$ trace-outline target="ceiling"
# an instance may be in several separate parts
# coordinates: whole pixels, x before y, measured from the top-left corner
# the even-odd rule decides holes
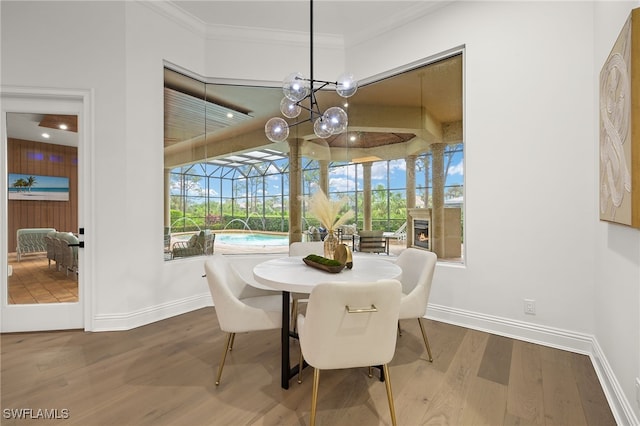
[[[322,34],[342,37],[346,46],[354,44],[372,37],[392,28],[397,27],[436,10],[456,0],[421,0],[415,1],[395,0],[391,1],[371,0],[316,0],[313,4],[313,16],[314,34]],[[229,28],[231,27],[261,29],[272,31],[297,32],[309,32],[310,2],[306,0],[296,0],[274,1],[270,0],[196,1],[173,0],[172,4],[197,21],[209,26]]]
[[[291,128],[290,137],[296,137],[332,148],[348,148],[353,156],[360,156],[356,148],[368,151],[384,147],[389,156],[395,155],[386,145],[404,144],[418,138],[430,143],[444,140],[443,128],[453,123],[461,129],[462,115],[462,55],[457,55],[359,87],[355,95],[348,99],[349,130],[345,133],[321,140],[313,135],[310,122]],[[205,84],[171,70],[165,70],[165,158],[167,167],[200,161],[204,158],[221,158],[232,153],[237,154],[267,147],[287,153],[288,144],[271,144],[264,134],[264,124],[270,117],[281,116],[279,108],[283,95],[280,87],[237,86],[220,84]],[[331,91],[320,91],[318,95],[318,103],[323,109],[342,104],[344,100]],[[226,113],[230,113],[234,116],[228,119]],[[432,128],[427,128],[425,122],[429,122]],[[300,118],[306,119],[304,111]],[[398,146],[395,154],[401,153]]]
[[[25,113],[15,113],[9,112],[7,115],[7,137],[17,139],[69,146],[78,146],[77,120],[77,116],[65,115]],[[67,125],[67,130],[63,130],[58,127],[62,124]],[[48,137],[42,136],[44,134],[50,135]]]

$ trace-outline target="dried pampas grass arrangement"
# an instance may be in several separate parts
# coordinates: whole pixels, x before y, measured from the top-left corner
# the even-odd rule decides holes
[[[353,210],[349,210],[340,216],[340,212],[348,203],[347,197],[337,201],[331,201],[322,190],[317,190],[309,200],[309,212],[328,230],[334,230],[339,226],[345,223],[355,216]]]

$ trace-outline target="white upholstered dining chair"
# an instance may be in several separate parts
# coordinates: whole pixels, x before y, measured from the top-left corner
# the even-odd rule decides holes
[[[294,242],[289,245],[289,256],[306,256],[310,254],[314,254],[324,256],[324,241],[310,241],[308,242]],[[293,293],[291,296],[292,300],[291,311],[291,329],[295,331],[297,327],[297,320],[298,308],[300,303],[306,303],[308,295],[300,293]]]
[[[280,292],[258,289],[247,284],[240,276],[227,259],[219,254],[214,254],[205,260],[205,270],[206,276],[215,307],[220,329],[228,334],[216,378],[216,385],[219,385],[222,372],[227,353],[232,349],[236,333],[282,328],[282,297]]]
[[[324,242],[320,241],[313,241],[311,242],[294,242],[290,244],[289,249],[289,256],[306,256],[310,254],[314,254],[324,256]]]
[[[402,287],[402,295],[401,299],[399,319],[417,319],[419,324],[424,342],[431,363],[433,360],[431,350],[422,320],[426,312],[433,277],[437,260],[437,255],[429,251],[413,248],[407,248],[401,252],[395,263],[402,269],[402,275],[401,279]],[[401,336],[400,324],[398,322],[398,329]]]
[[[298,331],[302,355],[309,365],[314,368],[314,375],[310,424],[315,425],[320,370],[377,366],[382,365],[392,423],[396,424],[395,411],[388,366],[394,355],[397,336],[396,328],[399,315],[401,291],[401,283],[396,280],[382,280],[375,282],[336,282],[322,283],[315,286],[310,295],[306,315],[298,315]],[[300,367],[302,370],[302,356]]]

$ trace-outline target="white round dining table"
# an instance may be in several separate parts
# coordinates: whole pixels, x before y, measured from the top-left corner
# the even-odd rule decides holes
[[[315,285],[325,282],[369,282],[384,279],[400,279],[402,272],[401,268],[394,263],[377,255],[365,255],[361,256],[354,256],[352,269],[345,268],[337,273],[332,273],[309,266],[303,262],[303,256],[294,256],[278,258],[263,262],[255,266],[253,272],[255,280],[259,283],[276,290],[300,293],[310,293]]]
[[[304,263],[301,256],[295,256],[279,258],[266,261],[255,266],[252,272],[257,283],[282,292],[281,364],[281,385],[282,389],[288,389],[290,379],[296,375],[299,369],[306,365],[297,365],[291,368],[290,355],[290,338],[297,338],[297,333],[290,331],[290,293],[310,293],[315,285],[325,282],[370,282],[382,279],[401,279],[402,269],[394,263],[376,255],[369,254],[360,256],[353,255],[353,265],[352,269],[345,268],[337,273],[332,273],[312,267]]]

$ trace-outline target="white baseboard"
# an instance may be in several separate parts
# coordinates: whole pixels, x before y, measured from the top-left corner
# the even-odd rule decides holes
[[[181,299],[127,313],[96,315],[94,318],[91,330],[96,332],[107,331],[117,331],[128,330],[196,310],[208,306],[212,306],[211,294],[207,292],[202,294]]]
[[[629,399],[625,397],[624,393],[605,356],[597,340],[593,340],[593,351],[590,355],[591,360],[604,392],[606,396],[617,423],[620,425],[640,425],[640,420],[635,414],[633,408]]]
[[[429,304],[426,318],[490,333],[572,352],[588,355],[590,358],[617,424],[624,425],[640,425],[629,400],[625,395],[604,354],[594,336],[541,325],[528,323],[439,305]]]
[[[593,336],[589,335],[546,326],[463,310],[429,303],[427,311],[427,318],[486,332],[564,350],[591,355]]]

